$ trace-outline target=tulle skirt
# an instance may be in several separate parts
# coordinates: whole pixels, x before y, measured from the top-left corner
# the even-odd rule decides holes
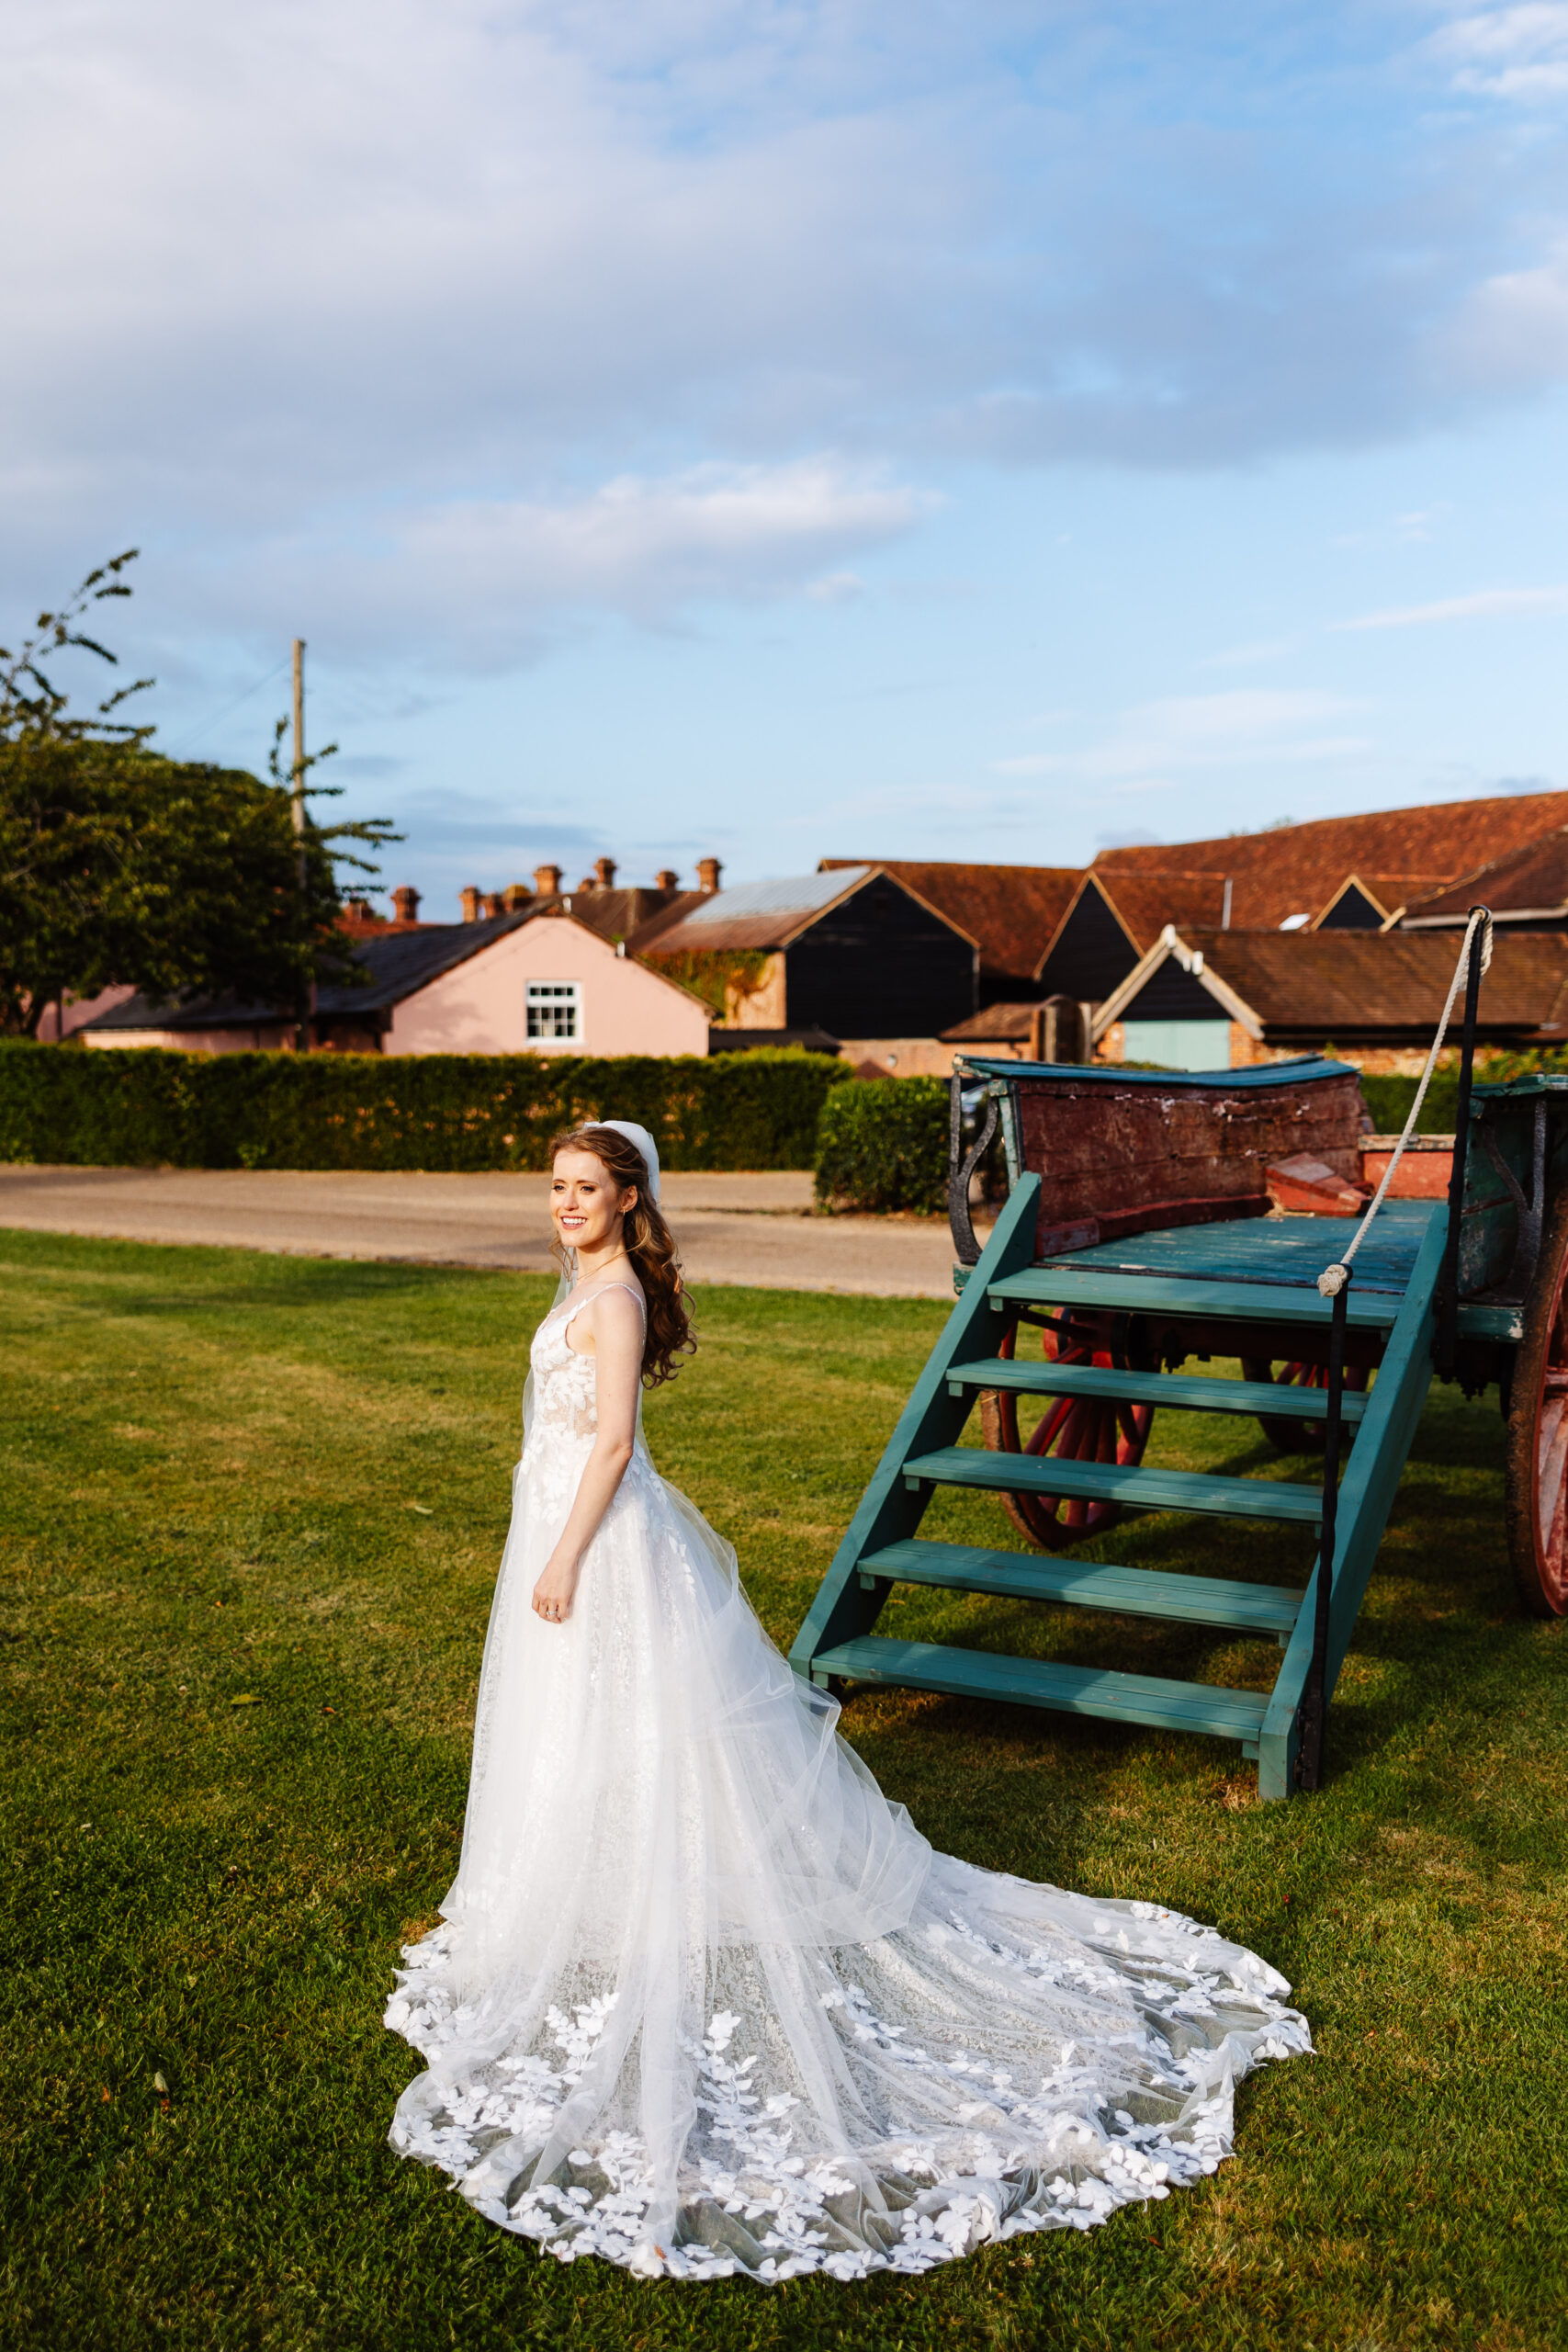
[[[934,1851],[836,1733],[837,1703],[803,1684],[765,1635],[739,1589],[733,1553],[684,1498],[660,1479],[639,1441],[635,1459],[585,1560],[572,1616],[560,1627],[535,1616],[530,1593],[565,1519],[581,1464],[525,1449],[485,1654],[461,1863],[436,1930],[408,1949],[385,2019],[429,2061],[398,2103],[392,2145],[446,2172],[480,2214],[568,2260],[592,2253],[654,2278],[923,2270],[999,2236],[1096,2223],[1129,2199],[1157,2198],[1213,2170],[1230,2148],[1235,2083],[1258,2061],[1311,2047],[1284,1981],[1252,1953],[1156,1904],[1099,1901],[975,1868]]]

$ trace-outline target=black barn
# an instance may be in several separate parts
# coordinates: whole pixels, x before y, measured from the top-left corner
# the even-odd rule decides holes
[[[734,959],[767,957],[770,970],[758,978],[758,1001],[765,994],[772,1028],[824,1031],[836,1037],[932,1037],[977,1009],[978,947],[968,934],[884,870],[867,866],[727,888],[702,902],[643,951],[650,962],[711,956],[716,968]]]

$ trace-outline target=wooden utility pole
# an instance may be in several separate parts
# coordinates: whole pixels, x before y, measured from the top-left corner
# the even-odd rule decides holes
[[[293,734],[292,814],[296,842],[297,880],[303,910],[308,886],[305,780],[307,771],[304,735],[304,640],[297,639],[292,643]],[[310,1052],[311,1044],[311,1030],[316,1010],[316,987],[312,977],[307,987],[302,1017],[297,1027],[296,1043],[298,1051]]]
[[[304,640],[296,639],[292,646],[293,727],[292,810],[297,844],[297,872],[301,895],[305,892],[307,878],[305,841],[306,817],[304,785],[306,773],[304,738]]]

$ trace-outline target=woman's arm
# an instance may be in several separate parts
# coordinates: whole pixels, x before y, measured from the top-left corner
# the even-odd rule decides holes
[[[597,1437],[582,1473],[567,1524],[536,1585],[532,1606],[549,1622],[564,1622],[570,1612],[583,1557],[614,1498],[633,1453],[644,1340],[643,1313],[637,1300],[624,1287],[604,1290],[584,1311],[580,1322],[588,1324],[596,1367]]]

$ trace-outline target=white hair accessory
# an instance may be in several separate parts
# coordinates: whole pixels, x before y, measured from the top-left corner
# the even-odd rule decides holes
[[[655,1205],[659,1204],[660,1189],[660,1161],[657,1145],[648,1129],[636,1123],[610,1118],[592,1121],[592,1125],[612,1129],[625,1136],[642,1156],[648,1174],[648,1188],[651,1201]]]

